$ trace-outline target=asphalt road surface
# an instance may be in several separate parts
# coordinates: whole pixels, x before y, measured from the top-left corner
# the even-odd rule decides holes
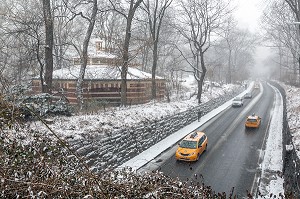
[[[248,191],[253,194],[256,190],[258,181],[260,174],[260,164],[262,160],[264,147],[268,131],[268,128],[274,100],[274,90],[265,83],[261,83],[261,89],[254,89],[253,95],[251,99],[245,99],[243,107],[230,107],[204,125],[198,128],[203,131],[208,135],[208,146],[207,151],[203,153],[197,162],[190,162],[176,161],[175,156],[175,152],[177,148],[177,144],[162,154],[150,163],[141,168],[140,171],[147,170],[160,170],[166,175],[174,178],[178,178],[183,181],[203,182],[217,192],[226,192],[228,197],[231,191],[240,198],[246,196]],[[261,126],[257,129],[245,129],[244,123],[247,116],[253,113],[259,115],[262,119]]]

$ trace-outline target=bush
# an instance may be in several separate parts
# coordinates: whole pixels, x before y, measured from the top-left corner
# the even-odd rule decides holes
[[[26,106],[29,109],[36,114],[40,116],[46,116],[61,115],[70,116],[71,114],[70,110],[70,106],[66,99],[65,99],[61,97],[56,97],[51,95],[47,93],[43,93],[41,94],[34,95],[32,96],[28,96],[24,98],[21,104],[22,107]]]
[[[24,114],[23,110],[17,107],[12,103],[10,103],[5,100],[4,99],[2,95],[0,95],[0,129],[6,128],[6,127],[10,128],[15,124],[17,124],[23,120],[24,120]]]
[[[34,95],[29,95],[29,90],[28,86],[24,85],[13,86],[10,90],[9,89],[3,98],[5,101],[13,103],[15,107],[16,107],[23,112],[24,119],[28,119],[33,118],[34,115],[43,116],[41,117],[52,115],[64,115],[69,116],[71,115],[70,106],[67,100],[64,96],[54,96],[47,93],[43,93]]]

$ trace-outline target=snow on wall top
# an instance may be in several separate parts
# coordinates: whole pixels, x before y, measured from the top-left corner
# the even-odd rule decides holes
[[[106,79],[104,80],[111,79],[121,79],[121,67],[117,66],[112,67],[114,66],[92,65],[87,65],[85,73],[85,79],[93,79],[91,80],[100,79]],[[80,72],[80,66],[71,66],[73,67],[60,69],[53,72],[53,79],[69,79],[71,80],[78,79]],[[127,79],[129,80],[144,79],[151,79],[151,74],[132,67],[128,67]],[[160,77],[156,76],[156,79],[162,79],[164,78]]]
[[[118,56],[114,54],[102,51],[98,51],[95,53],[93,52],[95,51],[87,53],[89,54],[89,57],[96,58],[98,57],[107,58],[115,59],[119,57]],[[78,57],[73,57],[76,58],[80,58]]]

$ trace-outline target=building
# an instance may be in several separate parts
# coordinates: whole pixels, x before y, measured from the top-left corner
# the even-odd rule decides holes
[[[102,45],[102,41],[95,41],[96,53],[94,54],[89,54],[88,63],[85,74],[83,89],[83,95],[84,101],[104,101],[112,105],[119,105],[121,101],[121,60],[114,55],[103,50]],[[134,67],[128,67],[127,80],[127,103],[132,104],[148,103],[151,99],[151,91],[152,89],[151,74],[142,71]],[[74,59],[74,66],[53,71],[53,95],[64,95],[72,105],[77,103],[76,86],[80,71],[80,59],[76,57]],[[156,81],[157,99],[160,100],[164,99],[166,84],[165,79],[157,76]],[[32,88],[35,93],[41,92],[41,81],[37,78],[32,80]]]

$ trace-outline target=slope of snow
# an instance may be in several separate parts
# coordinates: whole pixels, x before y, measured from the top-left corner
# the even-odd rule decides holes
[[[54,123],[49,125],[54,131],[63,137],[67,137],[71,136],[79,139],[81,137],[90,134],[104,134],[121,128],[135,125],[150,120],[157,120],[163,117],[174,115],[176,113],[181,112],[194,107],[198,105],[195,95],[189,99],[188,96],[184,96],[184,100],[175,98],[170,103],[164,102],[152,102],[145,104],[131,106],[129,107],[113,108],[106,111],[100,111],[96,113],[88,115],[80,115],[69,117],[63,117],[61,116],[53,118]],[[203,103],[226,93],[238,87],[237,85],[229,84],[222,87],[213,87],[211,92],[206,90],[203,95]],[[34,124],[37,128],[47,130],[42,124],[36,123]],[[193,91],[188,90],[184,93],[193,92]]]

